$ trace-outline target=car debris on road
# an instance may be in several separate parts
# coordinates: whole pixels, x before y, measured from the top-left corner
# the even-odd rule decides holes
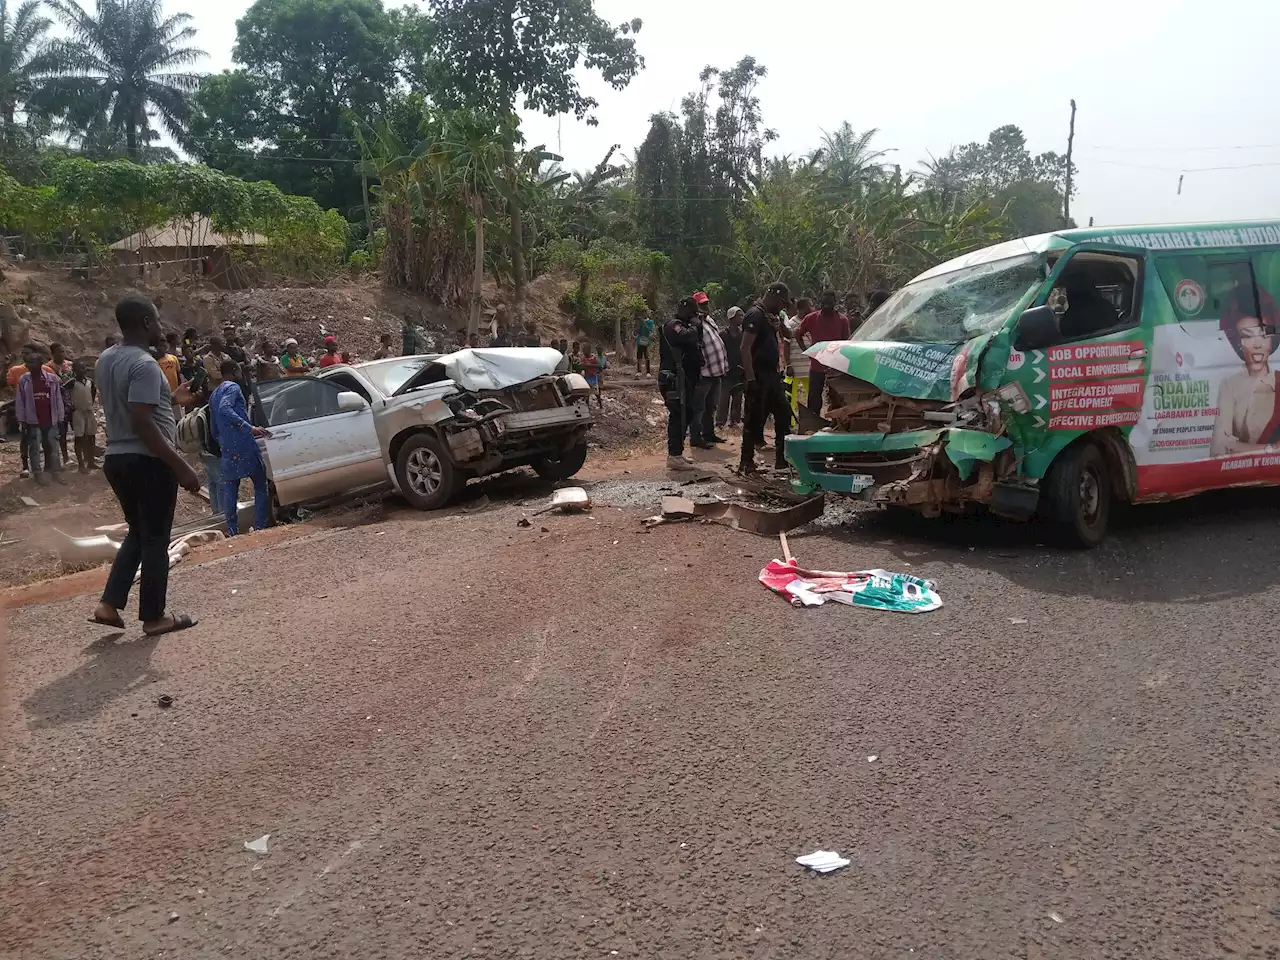
[[[773,560],[760,572],[760,582],[774,592],[786,598],[795,607],[822,605],[828,600],[849,605],[906,613],[921,613],[937,609],[943,605],[934,582],[910,575],[878,569],[851,573],[802,569],[792,557],[786,562]]]

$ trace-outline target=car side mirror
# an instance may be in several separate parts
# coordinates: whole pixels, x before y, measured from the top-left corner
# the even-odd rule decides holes
[[[1058,314],[1047,304],[1024,311],[1018,319],[1015,330],[1014,347],[1021,351],[1040,349],[1060,342],[1061,334]]]
[[[358,412],[366,409],[369,405],[367,401],[359,394],[353,391],[343,391],[338,394],[337,401],[338,407],[340,412]]]

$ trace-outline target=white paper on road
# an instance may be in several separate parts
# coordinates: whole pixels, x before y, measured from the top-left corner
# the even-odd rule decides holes
[[[529,381],[537,377],[554,373],[563,363],[568,370],[564,356],[557,350],[550,348],[488,348],[484,349],[465,349],[439,357],[435,362],[444,368],[448,378],[464,390],[498,390]]]
[[[825,874],[849,865],[851,861],[840,856],[838,852],[820,850],[810,854],[796,858],[796,862],[817,872]]]
[[[254,840],[244,842],[244,848],[249,851],[260,854],[264,854],[268,853],[268,842],[270,835],[264,835]]]

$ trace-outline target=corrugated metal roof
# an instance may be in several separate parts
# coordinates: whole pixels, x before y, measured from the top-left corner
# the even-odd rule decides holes
[[[207,216],[189,217],[178,217],[168,223],[143,230],[111,244],[111,249],[130,251],[160,248],[192,248],[266,245],[267,237],[252,233],[230,236],[218,233]]]

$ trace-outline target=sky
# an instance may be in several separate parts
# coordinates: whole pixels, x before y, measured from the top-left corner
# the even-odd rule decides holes
[[[749,54],[769,68],[758,89],[765,125],[778,131],[771,153],[801,155],[819,146],[822,134],[848,120],[857,130],[879,129],[874,145],[907,170],[1011,122],[1022,128],[1033,152],[1066,149],[1071,98],[1077,102],[1075,150],[1079,186],[1071,210],[1076,223],[1106,225],[1280,218],[1280,97],[1276,97],[1275,37],[1280,36],[1280,5],[1251,0],[1173,0],[1137,4],[1106,0],[1063,0],[1040,4],[1002,0],[920,0],[874,4],[865,0],[796,0],[768,4],[755,0],[595,0],[598,13],[615,23],[639,17],[645,22],[637,40],[647,68],[621,93],[583,72],[583,88],[600,101],[597,128],[571,118],[525,117],[526,139],[562,153],[570,170],[592,168],[615,142],[629,156],[644,138],[652,113],[676,109],[706,64],[727,68]],[[210,71],[230,66],[236,23],[251,0],[198,4],[192,0],[170,0],[170,6],[193,14]]]

